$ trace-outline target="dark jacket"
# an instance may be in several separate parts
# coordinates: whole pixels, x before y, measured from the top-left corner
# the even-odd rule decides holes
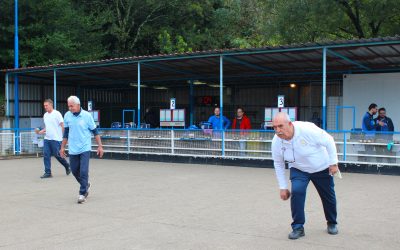
[[[362,123],[362,129],[364,132],[367,131],[375,131],[377,126],[376,127],[376,122],[372,115],[368,112],[367,111],[363,118]]]
[[[144,119],[146,123],[146,124],[150,124],[150,128],[158,128],[159,126],[159,120],[155,112],[153,111],[155,110],[151,110],[145,114]]]
[[[374,119],[376,124],[376,131],[394,131],[394,126],[392,121],[391,118],[387,117],[382,118],[378,116],[378,117]],[[382,121],[384,124],[384,126],[380,126],[378,122],[378,121]]]

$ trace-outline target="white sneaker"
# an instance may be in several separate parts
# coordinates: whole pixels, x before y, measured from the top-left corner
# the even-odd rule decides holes
[[[80,204],[85,202],[86,200],[85,196],[83,195],[79,195],[78,199],[78,203]]]
[[[92,183],[88,182],[87,190],[84,196],[86,199],[88,197],[91,186],[91,184]]]

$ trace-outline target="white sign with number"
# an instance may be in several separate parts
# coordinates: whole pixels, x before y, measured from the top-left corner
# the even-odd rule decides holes
[[[278,105],[276,105],[280,108],[284,107],[284,95],[279,95],[278,98]]]
[[[88,111],[92,111],[93,109],[93,105],[92,101],[88,101]]]
[[[176,99],[175,98],[171,98],[170,101],[170,109],[173,110],[176,108]]]

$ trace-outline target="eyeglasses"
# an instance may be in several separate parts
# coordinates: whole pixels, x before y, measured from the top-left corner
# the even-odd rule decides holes
[[[292,160],[285,160],[285,152],[287,148],[282,145],[282,149],[281,147],[283,160],[286,163],[295,163],[295,157],[293,145],[291,147],[292,151],[291,149],[292,153]],[[282,143],[283,145],[283,142]]]

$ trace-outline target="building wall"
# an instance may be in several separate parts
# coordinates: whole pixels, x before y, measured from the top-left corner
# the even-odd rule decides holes
[[[377,74],[351,74],[343,76],[343,105],[348,106],[354,106],[356,109],[356,128],[361,128],[362,118],[371,103],[376,103],[380,107],[385,107],[387,111],[387,116],[392,118],[395,128],[395,130],[400,130],[400,113],[398,112],[400,87],[400,73],[381,73]],[[343,112],[342,121],[338,121],[342,124],[342,129],[351,129],[352,125],[352,116],[351,112]]]
[[[317,112],[322,119],[322,88],[320,82],[313,82],[300,84],[294,89],[290,88],[287,83],[281,84],[249,87],[245,85],[232,85],[224,88],[224,115],[233,121],[236,107],[240,106],[244,108],[252,123],[253,129],[259,129],[264,120],[264,107],[277,107],[277,95],[285,95],[285,107],[298,107],[298,120],[309,121],[312,116],[313,112]],[[62,114],[67,111],[66,99],[71,95],[76,95],[80,97],[83,109],[86,109],[88,100],[94,101],[94,109],[100,110],[101,127],[109,127],[111,123],[117,121],[122,122],[122,109],[137,109],[137,88],[111,89],[91,88],[68,86],[57,86],[57,108]],[[169,101],[172,97],[176,98],[177,108],[186,108],[186,121],[189,126],[189,97],[189,86],[178,88],[169,88],[165,90],[158,90],[151,88],[141,88],[141,116],[142,122],[146,107],[150,107],[156,110],[163,108],[169,108]],[[20,86],[20,117],[41,117],[44,111],[42,105],[43,100],[49,97],[53,99],[53,85],[28,84],[24,83]],[[215,105],[219,106],[219,89],[206,86],[194,86],[194,124],[198,124],[203,121],[207,121],[213,111]],[[341,96],[342,89],[341,82],[328,82],[327,96]],[[208,105],[200,104],[198,99],[205,96],[212,96],[212,103]],[[11,116],[14,115],[13,98],[11,98],[10,106]],[[13,97],[13,85],[10,83],[10,96]],[[132,121],[132,117],[128,115],[127,122]]]
[[[19,113],[20,117],[39,117],[43,115],[43,100],[49,98],[54,101],[54,90],[52,85],[45,85],[24,83],[19,85]],[[75,88],[70,86],[57,86],[57,109],[63,113],[67,111],[67,106],[66,101],[69,96],[76,93]],[[11,83],[9,88],[10,94],[10,115],[14,117],[14,84]]]

